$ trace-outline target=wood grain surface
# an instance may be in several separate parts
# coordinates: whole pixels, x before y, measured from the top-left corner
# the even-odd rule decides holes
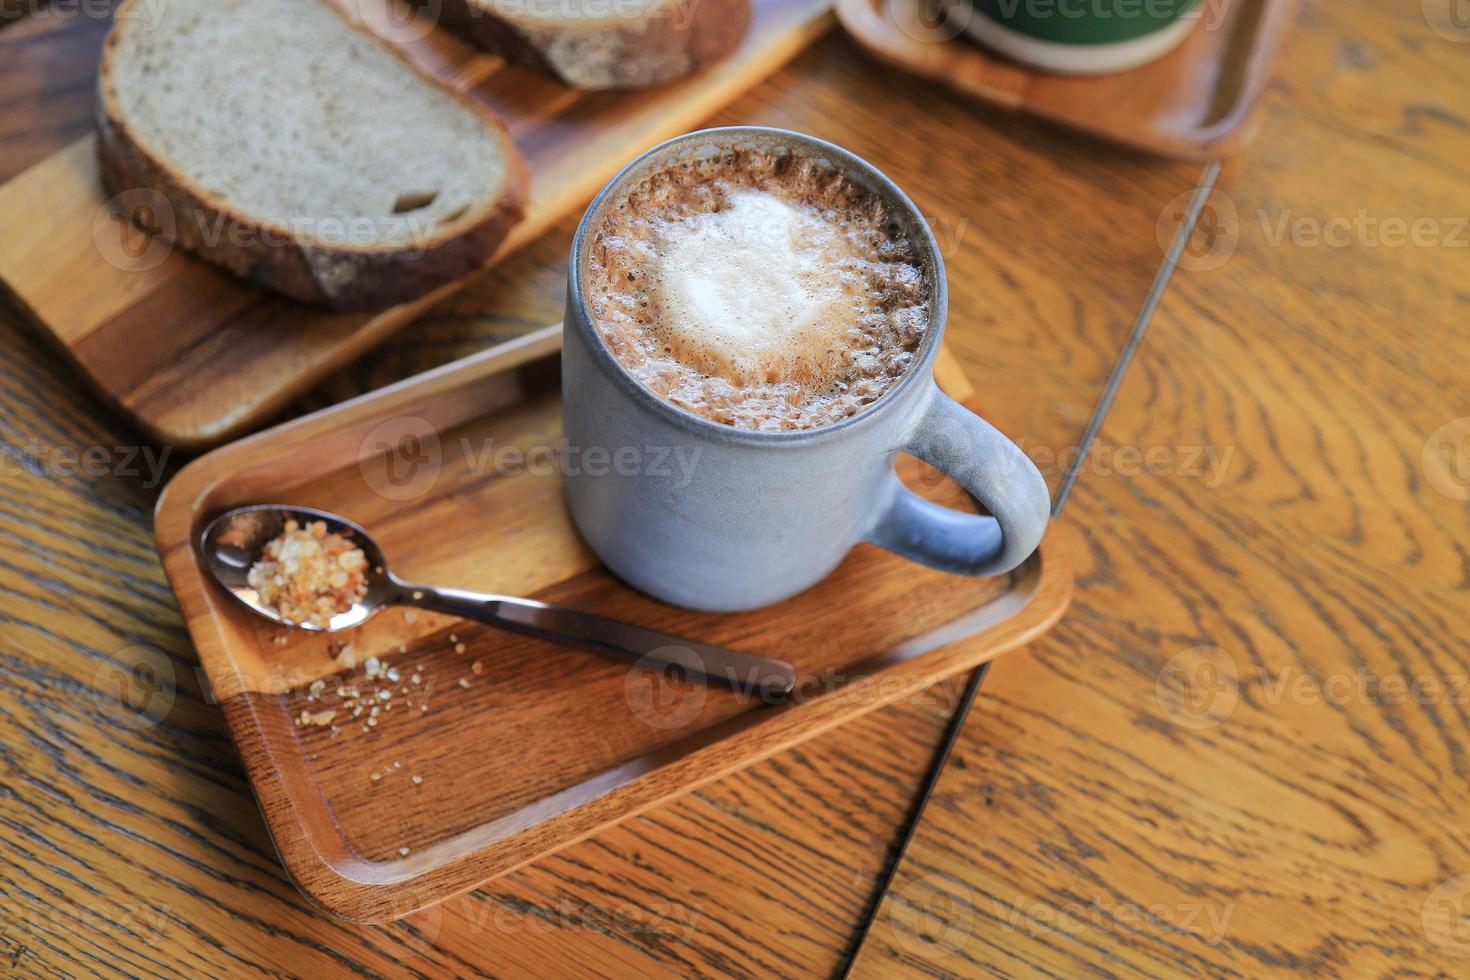
[[[1458,420],[1466,418],[1465,160],[1470,146],[1462,89],[1469,50],[1429,26],[1425,4],[1337,0],[1305,5],[1251,154],[1233,161],[1061,523],[1079,570],[1077,601],[1053,637],[996,665],[913,853],[857,967],[860,975],[1463,975],[1468,950],[1465,731],[1467,512]],[[846,959],[867,897],[960,687],[954,683],[841,728],[430,911],[385,928],[342,925],[316,915],[283,876],[215,706],[209,702],[150,542],[151,484],[134,435],[85,394],[68,368],[9,319],[0,339],[0,536],[0,889],[0,962],[15,973],[638,975],[828,975]],[[832,36],[711,121],[785,124],[840,141],[875,161],[912,193],[946,245],[954,296],[949,339],[993,420],[1032,449],[1055,484],[1160,256],[1155,230],[1180,210],[1198,168],[1137,158],[999,111],[980,109],[876,64]],[[570,228],[564,224],[293,407],[323,406],[558,318]],[[22,168],[85,128],[89,92],[65,73],[12,75],[13,64],[50,65],[46,51],[87,44],[80,18],[43,45],[29,17],[0,30],[23,39],[0,60],[0,168]],[[125,446],[83,466],[80,452]]]
[[[532,975],[827,975],[847,958],[872,888],[961,687],[953,681],[827,734],[435,909],[388,927],[351,927],[319,917],[283,874],[216,706],[203,691],[191,647],[151,544],[150,512],[159,488],[127,449],[86,470],[70,458],[87,447],[140,446],[69,369],[10,317],[0,337],[0,412],[5,420],[0,573],[0,748],[1,854],[6,906],[0,953],[17,972],[232,972]],[[754,122],[799,128],[846,144],[895,176],[932,220],[950,267],[952,313],[948,341],[974,379],[988,417],[1035,451],[1053,484],[1060,471],[1044,457],[1075,443],[1161,256],[1154,217],[1198,180],[1197,167],[1142,160],[1003,113],[984,111],[873,63],[835,34],[709,122]],[[560,317],[572,221],[564,222],[461,294],[329,381],[292,410],[320,407],[530,331]],[[43,23],[38,16],[0,30],[0,72],[18,63],[52,72],[0,84],[0,166],[20,170],[75,138],[88,124],[90,81],[67,82],[62,51],[89,45],[96,25],[82,18]]]
[[[838,19],[853,38],[878,57],[977,100],[1029,113],[1146,151],[1185,159],[1206,160],[1240,152],[1257,134],[1261,106],[1283,42],[1297,16],[1298,0],[1213,0],[1194,7],[1197,24],[1179,47],[1162,58],[1128,71],[1102,76],[1060,76],[1034,70],[985,49],[964,33],[965,22],[974,15],[967,2],[944,4],[949,15],[934,17],[928,0],[837,0]]]
[[[864,977],[959,975],[1465,976],[1470,967],[1470,782],[1465,754],[1470,708],[1470,388],[1466,388],[1470,190],[1461,161],[1467,139],[1460,80],[1470,65],[1470,47],[1436,36],[1413,5],[1337,4],[1311,6],[1259,147],[1225,174],[1063,521],[1079,554],[1079,597],[1067,619],[1026,656],[996,663],[853,975]],[[1221,462],[1213,476],[1118,464],[1127,448],[1211,448]]]
[[[141,214],[158,227],[190,219],[146,187],[110,198],[100,182],[95,141],[89,134],[0,185],[0,280],[18,305],[71,356],[103,397],[153,439],[196,451],[249,431],[326,375],[468,283],[464,278],[397,306],[366,313],[335,313],[264,291],[157,238],[130,230]],[[571,89],[541,73],[507,64],[444,30],[427,30],[432,19],[392,15],[397,0],[327,0],[389,41],[426,74],[480,104],[504,122],[526,163],[531,180],[523,218],[511,228],[496,257],[509,255],[586,202],[625,159],[687,129],[784,63],[831,25],[827,0],[754,0],[751,26],[731,56],[687,79],[632,92],[585,92]],[[55,28],[70,35],[70,19],[91,22],[68,73],[96,68],[90,38],[110,2],[83,0],[34,17],[37,33],[17,31],[0,40],[0,60],[10,60],[9,48],[45,67]],[[153,9],[144,3],[121,16],[153,17]],[[56,47],[56,58],[73,53]]]

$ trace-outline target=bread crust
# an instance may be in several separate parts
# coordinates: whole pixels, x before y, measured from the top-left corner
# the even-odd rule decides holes
[[[492,258],[512,226],[524,216],[528,171],[502,120],[427,74],[369,30],[344,18],[343,23],[370,37],[415,72],[474,112],[497,136],[505,155],[506,175],[500,194],[471,219],[417,241],[365,247],[315,240],[292,229],[266,223],[244,213],[155,156],[131,128],[121,110],[110,72],[112,56],[131,20],[126,12],[141,0],[125,0],[104,43],[100,66],[97,118],[99,164],[103,183],[111,196],[142,188],[162,198],[173,214],[156,229],[168,241],[221,266],[253,284],[304,301],[344,312],[374,310],[406,302],[478,270]]]
[[[727,56],[743,38],[751,18],[750,0],[667,0],[641,17],[609,18],[584,23],[518,14],[491,0],[442,0],[439,23],[512,63],[543,70],[574,87],[593,90],[646,87],[692,73]]]

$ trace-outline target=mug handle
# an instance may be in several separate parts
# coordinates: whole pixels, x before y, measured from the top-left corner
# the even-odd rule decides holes
[[[965,513],[933,503],[912,492],[892,472],[893,500],[865,540],[902,556],[947,572],[973,576],[997,575],[1012,570],[1028,558],[1039,545],[1049,519],[1050,493],[1043,476],[1022,450],[990,424],[935,388],[928,408],[899,451],[907,451],[950,476],[990,511],[991,517]]]

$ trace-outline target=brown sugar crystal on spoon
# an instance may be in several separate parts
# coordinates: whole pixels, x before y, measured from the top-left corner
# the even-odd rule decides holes
[[[259,558],[249,571],[247,581],[257,592],[259,599],[288,621],[327,628],[333,616],[346,612],[366,594],[367,559],[363,551],[343,535],[328,531],[325,522],[317,521],[302,525],[293,520],[286,522],[284,531],[265,545]]]

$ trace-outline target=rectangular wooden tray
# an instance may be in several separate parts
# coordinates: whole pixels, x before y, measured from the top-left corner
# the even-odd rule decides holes
[[[257,427],[323,376],[378,342],[463,286],[454,283],[408,304],[371,314],[333,314],[256,289],[176,249],[158,266],[144,270],[121,268],[106,258],[115,251],[106,237],[117,235],[97,173],[93,138],[89,136],[0,185],[0,288],[75,362],[101,395],[153,440],[191,451],[213,446]],[[786,62],[831,25],[830,0],[753,0],[754,19],[742,44],[727,60],[689,79],[637,92],[583,92],[488,56],[441,29],[399,45],[421,67],[504,117],[529,167],[531,182],[527,213],[496,257],[497,261],[538,236],[586,201],[624,163],[649,146],[690,129]],[[346,10],[375,15],[381,33],[393,36],[378,7],[360,0],[332,0]]]
[[[1206,160],[1237,153],[1256,136],[1259,110],[1278,51],[1297,13],[1298,0],[1233,0],[1199,5],[1204,19],[1179,47],[1161,59],[1124,72],[1096,77],[1066,77],[1033,70],[994,53],[917,11],[927,0],[837,0],[837,15],[845,30],[861,45],[885,61],[937,81],[980,101],[1018,110],[1148,152],[1188,159]]]
[[[560,436],[559,328],[552,328],[216,450],[186,467],[162,494],[155,517],[158,546],[213,693],[221,705],[282,862],[302,891],[325,911],[355,920],[389,920],[442,900],[861,714],[905,697],[1031,639],[1059,619],[1071,596],[1072,570],[1055,528],[1029,563],[1010,576],[980,580],[944,575],[861,544],[829,579],[801,596],[764,610],[732,615],[700,614],[663,605],[619,583],[583,547],[565,514],[554,453]],[[413,580],[531,596],[794,662],[802,679],[793,702],[775,708],[738,693],[648,676],[623,661],[435,615],[390,610],[342,638],[289,633],[262,621],[206,580],[192,545],[207,518],[252,501],[294,503],[342,512],[377,535],[395,571]],[[325,726],[297,724],[302,713],[332,710],[339,686],[359,684],[369,654],[399,670],[392,707],[370,728],[342,711]],[[964,494],[912,460],[904,478],[930,497],[963,506]],[[942,384],[963,399],[970,394],[952,362],[943,358]],[[348,640],[358,667],[345,670],[330,644]]]

